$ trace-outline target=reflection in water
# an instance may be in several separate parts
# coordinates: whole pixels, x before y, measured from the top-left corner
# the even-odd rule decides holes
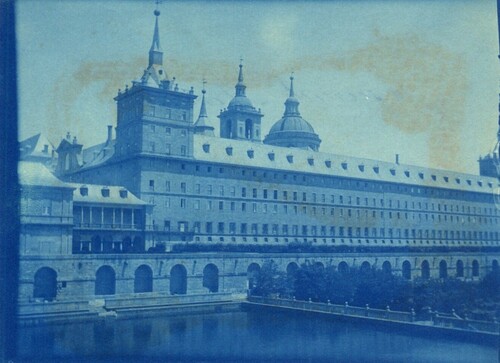
[[[495,347],[442,336],[416,335],[391,328],[343,322],[337,319],[318,315],[266,310],[169,316],[157,316],[153,318],[122,319],[70,324],[56,324],[40,327],[24,327],[20,329],[19,346],[21,358],[54,360],[58,358],[77,359],[73,357],[99,358],[103,361],[116,362],[116,356],[127,356],[135,363],[140,355],[146,363],[153,360],[161,361],[240,360],[244,358],[251,360],[279,359],[283,361],[300,360],[411,362],[495,362],[498,356]]]

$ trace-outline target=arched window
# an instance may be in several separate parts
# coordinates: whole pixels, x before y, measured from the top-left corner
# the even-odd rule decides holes
[[[299,268],[299,267],[296,262],[292,262],[287,265],[286,273],[287,271],[287,276],[290,278],[294,278],[296,275]]]
[[[361,265],[360,267],[360,271],[363,273],[365,273],[369,272],[371,267],[369,262],[368,261],[364,261]]]
[[[448,275],[447,270],[447,264],[445,260],[441,260],[439,264],[439,278],[447,278]]]
[[[115,273],[114,269],[111,267],[106,265],[101,267],[96,271],[95,290],[95,295],[114,295],[115,293],[116,280]]]
[[[219,271],[216,265],[212,264],[207,264],[204,269],[203,272],[203,286],[207,288],[209,292],[214,292],[214,293],[219,291]]]
[[[34,279],[34,283],[33,298],[39,298],[45,300],[52,301],[56,297],[57,293],[57,275],[56,271],[51,268],[47,267],[41,267],[35,274]]]
[[[182,265],[178,264],[173,266],[170,272],[170,294],[174,295],[177,294],[187,294],[187,269]]]
[[[315,262],[314,264],[314,268],[318,270],[323,271],[324,269],[324,264],[321,262]]]
[[[252,289],[256,286],[258,278],[260,274],[260,267],[257,263],[253,263],[249,265],[247,269],[247,273],[248,289]]]
[[[479,262],[477,260],[473,260],[472,265],[472,276],[474,277],[478,277],[479,275]]]
[[[462,260],[457,260],[456,265],[456,277],[464,277],[464,265]]]
[[[252,139],[253,137],[253,125],[252,120],[248,119],[245,122],[245,138],[248,139]]]
[[[391,274],[392,272],[392,267],[390,262],[389,261],[385,261],[382,265],[382,271],[386,274]]]
[[[150,267],[146,265],[141,265],[136,269],[134,279],[134,293],[153,292],[153,276],[152,271]]]
[[[343,261],[339,263],[338,268],[338,272],[342,274],[347,274],[349,271],[349,267],[347,263]]]
[[[421,264],[421,275],[422,279],[429,279],[430,277],[430,269],[429,264],[427,260],[424,260]]]
[[[411,280],[411,265],[409,261],[405,260],[402,265],[402,274],[403,278],[408,279],[406,280]]]

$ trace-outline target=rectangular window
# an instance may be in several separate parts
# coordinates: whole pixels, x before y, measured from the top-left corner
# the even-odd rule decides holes
[[[244,212],[246,211],[246,203],[243,202],[241,205],[241,209],[243,213]]]
[[[169,155],[171,154],[171,144],[169,143],[168,142],[165,146],[165,153]]]
[[[307,194],[304,192],[303,191],[302,197],[302,201],[305,202],[307,201]]]
[[[262,227],[262,233],[265,235],[269,234],[268,228],[268,224],[263,224]]]
[[[278,210],[278,206],[279,205],[275,204],[273,206],[273,213],[276,214],[277,214]]]
[[[235,194],[235,191],[236,189],[233,185],[230,190],[231,197],[232,195],[234,198]]]
[[[254,199],[257,198],[257,189],[255,188],[253,188],[252,192],[252,196]]]
[[[297,201],[298,195],[298,193],[297,192],[293,192],[293,200],[296,201]]]
[[[266,199],[268,198],[268,191],[267,189],[263,189],[263,198]]]
[[[165,201],[165,206],[166,208],[170,208],[170,198],[166,198]]]
[[[201,192],[201,188],[200,184],[195,184],[195,192],[196,194],[200,194]]]
[[[253,223],[251,226],[251,232],[253,235],[257,235],[258,233],[258,231],[257,224]]]
[[[186,130],[185,129],[181,129],[181,134],[180,132],[181,136],[186,136]]]
[[[312,199],[313,203],[316,203],[317,196],[316,193],[312,193]]]
[[[199,210],[200,208],[200,200],[195,200],[194,203],[194,208],[195,210]]]
[[[254,213],[258,212],[257,211],[257,204],[256,203],[252,203],[253,214]]]
[[[244,199],[246,196],[246,189],[244,186],[241,191],[241,195]]]
[[[266,214],[267,212],[267,204],[263,204],[263,213]]]
[[[186,200],[185,198],[181,198],[180,201],[180,207],[182,208],[186,208]]]
[[[336,227],[332,226],[330,228],[330,236],[334,237],[335,235],[335,228]]]
[[[272,227],[272,234],[274,235],[278,235],[278,224],[273,224]]]
[[[155,152],[155,144],[154,142],[150,142],[150,150],[151,152]]]
[[[200,226],[200,222],[194,222],[194,233],[195,233],[199,234],[200,232],[201,227]]]
[[[242,234],[247,234],[247,225],[246,223],[242,223],[241,225],[240,232]]]
[[[206,225],[206,233],[209,234],[213,233],[213,229],[212,225],[213,226],[212,222],[207,222]]]
[[[273,192],[273,199],[276,200],[278,199],[278,192],[279,191],[275,190]]]
[[[288,214],[288,207],[285,203],[285,205],[283,205],[283,212],[284,214]]]
[[[308,226],[306,225],[302,225],[302,230],[301,228],[302,234],[302,236],[307,236],[308,234]]]
[[[181,156],[186,156],[187,150],[187,149],[185,145],[182,145],[181,148]]]
[[[288,225],[284,224],[283,226],[282,224],[282,234],[284,235],[288,235]]]
[[[235,211],[235,202],[231,202],[230,205],[230,209],[231,211]]]
[[[186,184],[187,183],[183,182],[181,184],[181,193],[186,193]]]
[[[219,192],[220,196],[224,196],[224,186],[220,185],[222,186],[219,186]]]
[[[167,180],[165,183],[165,190],[166,192],[170,192],[170,181]]]
[[[230,222],[229,225],[229,233],[231,234],[235,234],[236,232],[236,223],[232,222]]]
[[[285,201],[288,200],[288,192],[287,191],[283,191],[283,198]]]
[[[168,135],[171,135],[171,128],[170,127],[166,127],[165,129],[165,133]]]
[[[224,208],[224,202],[223,201],[219,201],[219,210],[221,210],[221,212]]]
[[[154,191],[154,180],[149,180],[149,189],[150,191]]]
[[[164,230],[165,232],[169,232],[170,230],[170,221],[168,220],[164,220]]]
[[[212,201],[210,200],[208,201],[207,202],[207,210],[212,210]]]
[[[219,234],[223,234],[225,229],[224,226],[224,222],[219,222],[218,224],[217,233]]]
[[[212,195],[212,185],[208,184],[210,185],[207,185],[207,193],[208,195]]]

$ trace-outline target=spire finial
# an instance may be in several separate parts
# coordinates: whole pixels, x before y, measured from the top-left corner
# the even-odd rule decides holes
[[[159,8],[160,0],[156,0],[155,2],[156,6],[154,13],[154,14],[157,18],[160,14]]]
[[[243,58],[240,57],[239,70],[238,82],[243,82],[243,74],[242,70],[243,66]]]
[[[202,87],[202,91],[203,95],[206,93],[205,86],[207,83],[206,79],[204,77],[202,81],[203,86]],[[203,100],[204,102],[204,99]]]
[[[292,70],[290,78],[290,86],[289,97],[294,97],[293,81],[294,79],[294,73]]]
[[[156,3],[156,9],[154,10],[155,20],[155,24],[153,38],[151,47],[149,53],[149,65],[155,64],[162,65],[162,61],[163,55],[161,48],[160,43],[159,29],[158,20],[160,13],[158,6],[161,1],[157,0]]]

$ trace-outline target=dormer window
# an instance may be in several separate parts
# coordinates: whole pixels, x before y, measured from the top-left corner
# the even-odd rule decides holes
[[[233,147],[229,146],[230,147],[226,147],[226,151],[227,155],[231,156],[233,153]]]
[[[432,180],[435,181],[436,181],[437,178],[436,175],[431,175]]]
[[[362,172],[364,172],[365,168],[366,167],[362,164],[358,165],[359,170]]]
[[[404,173],[406,177],[410,177],[410,173],[407,169]]]
[[[392,174],[394,176],[396,174],[396,170],[394,169],[390,169],[391,176]]]
[[[468,185],[471,185],[472,183],[470,179],[468,179],[467,182]]]
[[[488,185],[491,189],[493,186],[494,185],[490,182],[488,182]]]
[[[325,164],[327,168],[331,168],[331,161],[330,160],[326,160],[325,163]]]
[[[418,175],[419,175],[420,179],[424,179],[424,175],[421,171]]]
[[[202,146],[204,152],[207,153],[211,152],[210,151],[210,144],[206,143]]]
[[[445,180],[443,181],[448,182],[449,181],[449,177],[446,176],[442,178]]]
[[[456,178],[455,180],[457,184],[460,184],[461,181],[460,178]]]
[[[310,157],[309,159],[308,157],[308,164],[312,166],[314,165],[314,158]]]
[[[119,193],[120,197],[124,199],[128,197],[128,191],[124,189],[120,190]]]
[[[347,162],[342,162],[344,163],[341,163],[342,168],[345,170],[347,170],[348,165]]]
[[[101,191],[102,196],[104,197],[108,197],[110,196],[110,192],[109,188],[102,188]]]
[[[249,158],[254,158],[254,150],[250,149],[248,151],[247,149],[247,154]]]
[[[87,196],[88,194],[88,187],[84,186],[80,187],[80,195],[83,196]]]
[[[483,184],[482,181],[477,181],[477,183],[481,188]]]
[[[374,167],[373,168],[374,171],[377,175],[379,172],[379,168],[380,167],[376,166]]]
[[[293,163],[293,155],[290,154],[286,156],[287,160],[289,163]]]
[[[275,159],[275,154],[274,152],[270,152],[269,154],[268,152],[268,156],[271,161],[274,161]]]

